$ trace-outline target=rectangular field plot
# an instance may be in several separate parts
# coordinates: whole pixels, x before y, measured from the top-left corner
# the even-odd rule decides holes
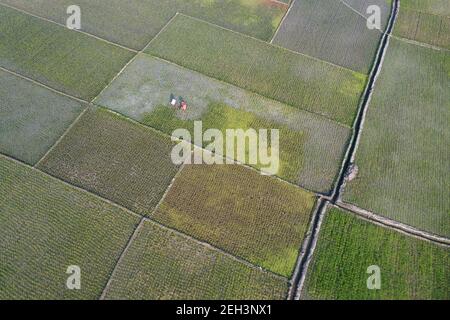
[[[150,45],[146,50],[150,54],[160,57],[226,82],[298,108],[323,115],[347,125],[351,125],[366,81],[365,75],[342,68],[251,38],[212,25],[180,14],[169,25]]]
[[[450,50],[450,0],[414,1],[406,1],[402,0],[394,32],[395,35],[409,39],[445,48]]]
[[[138,222],[138,218],[103,201],[71,187],[44,174],[4,157],[0,155],[0,278],[1,282],[0,299],[98,299],[120,255]],[[81,271],[81,290],[67,290],[66,283],[69,276],[66,272],[69,266],[79,266]]]
[[[286,297],[288,284],[286,279],[247,265],[217,250],[162,227],[150,221],[145,221],[115,272],[106,295],[106,299],[190,299],[282,299]]]
[[[84,107],[79,102],[53,92],[29,81],[2,71],[0,71],[0,152],[30,164],[34,165],[59,138],[82,111]]]
[[[292,50],[310,55],[356,71],[368,74],[371,68],[382,35],[381,31],[376,29],[370,30],[367,26],[367,21],[363,16],[369,16],[366,12],[368,5],[377,5],[381,8],[382,30],[386,27],[390,15],[391,5],[386,0],[373,0],[369,3],[365,0],[345,0],[346,5],[338,0],[296,0],[275,37],[273,43]]]
[[[0,5],[0,66],[39,81],[51,87],[80,98],[89,100],[95,97],[110,81],[131,58],[133,53],[88,36],[16,11]]]
[[[55,176],[114,201],[140,214],[150,213],[159,201],[178,169],[171,161],[170,153],[173,145],[169,138],[125,119],[106,110],[88,110],[56,147],[39,163],[39,168]]]
[[[417,10],[422,12],[426,12],[437,15],[445,15],[450,16],[450,0],[401,0],[401,7],[406,9],[410,9]]]
[[[314,195],[268,176],[263,176],[253,170],[237,165],[187,165],[175,181],[162,203],[151,217],[162,223],[202,240],[206,241],[224,250],[286,277],[290,277],[294,267],[301,244],[307,230],[311,212],[315,202]]]
[[[1,0],[0,3],[4,3],[50,19],[66,25],[67,16],[66,11],[69,6],[75,4],[80,6],[82,18],[81,26],[82,30],[106,39],[137,50],[142,49],[167,23],[177,12],[183,13],[200,18],[221,26],[265,40],[270,40],[279,24],[283,15],[287,9],[287,5],[265,0],[144,0],[127,0],[125,4],[123,0],[77,0],[76,3],[70,0],[60,0],[56,1],[48,0]]]
[[[450,248],[408,236],[393,230],[370,223],[351,214],[332,207],[327,213],[321,229],[313,259],[309,268],[302,296],[306,299],[413,299],[441,299],[448,300],[450,289],[448,280],[450,276],[448,265],[450,257]],[[369,290],[367,286],[368,278],[373,275],[373,271],[367,272],[368,266],[379,266],[381,286],[378,290]]]
[[[283,104],[167,62],[141,53],[94,102],[165,132],[170,135],[176,128],[186,128],[193,131],[193,120],[201,120],[205,131],[208,128],[226,129],[235,128],[247,129],[280,129],[280,167],[279,176],[294,183],[319,192],[328,192],[338,172],[350,133],[350,129],[320,116],[290,107]],[[170,94],[183,97],[189,105],[186,111],[176,110],[169,105]]]
[[[437,50],[426,48],[395,39],[391,39],[381,74],[377,81],[374,94],[369,107],[355,161],[359,169],[358,177],[347,184],[344,196],[344,200],[423,230],[450,237],[450,226],[449,222],[450,202],[448,191],[450,187],[449,154],[448,141],[450,141],[450,54]]]

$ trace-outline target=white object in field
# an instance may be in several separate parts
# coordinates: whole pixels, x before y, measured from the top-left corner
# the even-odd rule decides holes
[[[359,169],[357,165],[352,163],[348,169],[347,176],[347,180],[350,181],[354,180],[357,176]]]
[[[176,99],[172,99],[171,101],[171,105],[174,106],[176,105],[177,100]]]

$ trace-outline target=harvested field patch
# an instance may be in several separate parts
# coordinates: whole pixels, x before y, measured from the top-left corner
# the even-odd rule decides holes
[[[89,111],[83,115],[56,147],[39,164],[39,168],[51,174],[83,188],[98,194],[143,215],[151,212],[159,201],[179,168],[172,163],[170,155],[173,145],[170,139],[103,109]]]
[[[448,300],[450,290],[448,280],[450,276],[448,266],[450,255],[449,249],[426,241],[407,236],[398,232],[371,223],[335,208],[330,208],[321,229],[316,249],[308,273],[303,294],[303,298],[314,299],[438,299]],[[367,285],[367,280],[371,274],[367,274],[367,268],[373,265],[380,267],[381,285],[380,290],[368,290]]]
[[[0,70],[0,151],[5,154],[34,165],[58,139],[82,111],[84,107],[79,102],[53,92],[31,82]]]
[[[395,35],[409,39],[445,48],[450,49],[450,0],[432,1],[406,1],[402,0],[399,14],[394,31]]]
[[[380,0],[373,0],[369,3],[365,0],[345,0],[345,2],[357,12],[353,11],[339,0],[332,1],[328,0],[296,0],[275,37],[273,43],[292,50],[310,55],[362,73],[369,74],[382,34],[378,29],[371,30],[367,28],[367,21],[363,16],[369,16],[366,12],[368,5],[377,5],[381,8],[382,30],[386,27],[391,11],[390,1]]]
[[[79,0],[75,3],[82,9],[82,30],[140,51],[156,35],[177,12],[183,13],[200,18],[233,30],[240,32],[265,40],[270,40],[288,7],[266,0],[148,0],[144,1],[138,0],[127,0],[126,5],[123,4],[123,0]],[[49,0],[1,0],[0,2],[19,8],[50,19],[57,22],[65,24],[67,17],[65,13],[68,6],[74,3],[70,0],[61,0],[57,2]]]
[[[215,299],[283,299],[287,292],[288,285],[287,280],[240,262],[229,256],[207,246],[148,221],[145,222],[116,270],[106,295],[106,299]]]
[[[294,187],[271,177],[261,175],[253,170],[237,165],[186,165],[177,178],[162,203],[151,217],[166,225],[208,242],[231,253],[286,277],[290,277],[294,267],[301,244],[307,230],[311,212],[315,203],[314,195],[299,188]]]
[[[391,38],[381,74],[377,81],[375,91],[369,106],[355,162],[359,169],[358,177],[349,182],[344,193],[344,200],[396,220],[435,234],[450,236],[449,214],[450,210],[450,199],[447,194],[450,187],[450,173],[448,162],[450,155],[447,142],[450,141],[450,90],[450,55],[444,52],[426,48]]]
[[[138,222],[138,218],[101,200],[73,188],[42,173],[4,157],[0,156],[0,278],[1,287],[0,296],[1,300],[18,299],[95,299],[99,297],[121,253]],[[70,265],[78,265],[81,270],[81,290],[68,290],[65,283],[70,275],[65,272]]]
[[[178,15],[146,50],[150,54],[163,58],[212,77],[301,109],[321,114],[347,125],[351,125],[367,78],[365,75],[345,69],[299,54],[294,53],[282,48],[235,33],[183,15]]]
[[[177,128],[186,128],[192,130],[194,120],[202,120],[204,128],[220,128],[224,130],[228,128],[257,129],[261,127],[267,129],[276,128],[280,129],[280,139],[281,169],[279,176],[292,182],[320,192],[328,192],[339,170],[346,143],[350,134],[350,129],[311,113],[293,108],[250,92],[178,66],[141,53],[100,96],[94,103],[107,107],[136,120],[170,134]],[[168,103],[171,94],[181,95],[190,105],[185,112],[171,108]]]
[[[39,81],[51,87],[82,99],[89,100],[95,97],[110,81],[131,58],[133,53],[75,31],[71,31],[55,24],[27,15],[0,5],[0,66]]]

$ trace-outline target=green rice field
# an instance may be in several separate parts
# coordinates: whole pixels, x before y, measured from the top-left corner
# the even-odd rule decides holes
[[[448,168],[449,150],[445,142],[450,140],[450,101],[450,54],[440,51],[426,48],[395,39],[391,39],[384,66],[377,83],[377,87],[369,107],[355,162],[359,169],[358,177],[347,185],[344,195],[344,200],[393,219],[433,233],[449,237],[450,233],[449,215],[450,209],[450,202],[447,191],[450,187],[450,172]]]
[[[355,115],[359,100],[366,81],[366,76],[360,73],[337,67],[307,56],[291,52],[285,49],[226,30],[213,25],[179,14],[147,48],[146,52],[215,78],[298,108],[323,115],[346,125],[351,125]],[[211,54],[216,52],[221,54]]]
[[[308,274],[303,295],[304,299],[402,299],[435,299],[448,300],[450,291],[448,280],[450,276],[448,266],[450,255],[449,249],[426,241],[417,239],[383,227],[368,222],[335,208],[330,208],[320,232],[318,243]],[[381,283],[380,289],[368,289],[367,280],[372,273],[367,273],[368,266],[379,266]]]
[[[136,237],[124,258],[118,266],[106,295],[106,299],[201,299],[284,299],[287,292],[287,280],[272,274],[247,265],[229,256],[168,229],[163,228],[147,220],[139,230]]]
[[[263,175],[241,166],[231,165],[186,165],[175,181],[162,203],[150,217],[165,225],[188,234],[224,249],[224,250],[286,277],[290,277],[294,267],[302,241],[305,235],[310,217],[315,201],[313,194],[279,181],[271,177]]]
[[[82,111],[84,106],[77,101],[71,99],[48,90],[21,78],[0,70],[0,112],[0,152],[33,165],[44,155]]]
[[[450,0],[77,0],[0,0],[0,300],[147,300],[178,300],[174,303],[158,303],[158,308],[184,316],[194,314],[205,317],[225,311],[240,314],[268,312],[276,318],[280,309],[270,300],[450,300],[450,205]],[[381,23],[379,30],[368,29],[369,5],[380,7]],[[71,26],[78,18],[72,10],[74,5],[80,7],[79,28]],[[227,308],[209,300],[237,301]],[[295,303],[301,316],[305,311],[302,304]]]
[[[340,1],[318,0],[296,0],[286,19],[274,39],[273,43],[292,50],[310,55],[365,74],[369,73],[381,38],[382,32],[376,29],[371,30],[366,26],[367,22],[365,18],[368,5],[377,5],[381,10],[381,30],[385,29],[391,10],[390,1],[382,0],[373,0],[369,2],[365,0],[345,0],[347,6]],[[351,10],[348,6],[352,7],[355,11]]]
[[[88,100],[93,99],[110,81],[131,58],[134,53],[77,32],[71,31],[63,27],[19,12],[0,5],[0,66],[16,72],[71,95]]]
[[[402,0],[399,14],[394,32],[397,36],[440,47],[450,49],[450,0],[424,0],[420,1],[406,0]]]
[[[120,209],[81,191],[76,190],[42,173],[4,157],[0,156],[0,225],[1,231],[0,236],[0,300],[19,299],[95,299],[99,298],[117,260],[138,222],[136,217]],[[68,266],[79,265],[82,277],[81,290],[67,290],[66,282],[70,274],[66,273]]]
[[[328,193],[337,174],[347,141],[350,134],[350,129],[327,119],[311,113],[293,108],[203,75],[141,53],[94,102],[104,106],[171,135],[176,128],[186,128],[193,132],[193,121],[201,120],[204,128],[218,128],[224,132],[228,128],[254,129],[269,128],[280,130],[280,157],[281,165],[278,176],[312,190]],[[170,94],[180,96],[188,101],[189,106],[187,111],[176,110],[168,105]]]
[[[171,162],[170,153],[173,145],[169,138],[141,126],[103,109],[93,109],[85,113],[56,147],[37,166],[42,170],[78,186],[98,194],[142,215],[151,213],[167,188],[179,168]]]
[[[56,2],[51,0],[1,0],[0,2],[47,18],[65,25],[67,19],[66,8],[70,5],[76,4],[80,7],[82,16],[82,30],[103,38],[137,50],[144,48],[149,41],[162,29],[177,12],[184,13],[263,40],[270,40],[288,6],[265,0],[147,0],[143,1],[137,0],[128,0],[124,6],[122,0],[79,0],[75,3],[70,0],[60,0]]]

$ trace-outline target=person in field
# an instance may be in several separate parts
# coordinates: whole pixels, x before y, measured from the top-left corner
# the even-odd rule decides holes
[[[173,94],[170,94],[170,99],[169,97],[170,104],[174,107],[176,106],[177,102],[177,100]]]
[[[179,95],[178,99],[172,94],[170,94],[169,103],[170,101],[171,106],[178,108],[184,111],[188,110],[187,109],[187,104],[185,100],[180,96]]]
[[[182,99],[180,106],[181,110],[186,111],[187,107],[187,103],[183,100]]]

